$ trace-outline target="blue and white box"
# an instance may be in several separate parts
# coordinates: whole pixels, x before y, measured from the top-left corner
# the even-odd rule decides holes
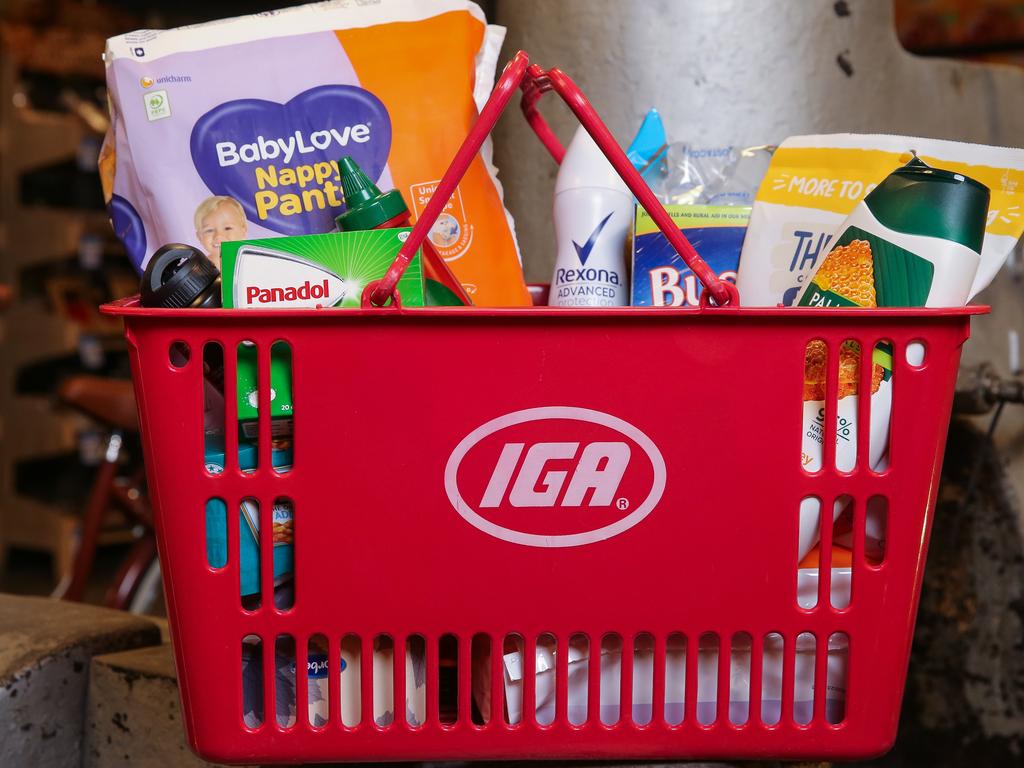
[[[698,306],[702,285],[644,209],[637,206],[634,224],[631,306]],[[675,224],[686,237],[700,256],[721,279],[735,283],[742,246],[750,216],[751,208],[747,206],[667,205],[666,209]]]

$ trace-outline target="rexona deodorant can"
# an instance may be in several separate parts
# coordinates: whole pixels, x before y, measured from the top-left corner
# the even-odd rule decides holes
[[[634,210],[633,196],[586,130],[580,126],[567,150],[558,174],[555,189],[554,217],[557,245],[556,262],[549,295],[549,305],[568,307],[599,307],[622,306],[628,303],[628,282],[625,271],[625,245]]]

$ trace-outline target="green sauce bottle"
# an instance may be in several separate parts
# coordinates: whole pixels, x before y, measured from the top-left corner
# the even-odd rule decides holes
[[[344,156],[338,162],[346,210],[336,217],[335,221],[339,232],[392,228],[409,226],[411,214],[399,190],[395,189],[382,193],[350,156]],[[442,258],[433,250],[428,239],[423,243],[422,254],[424,273],[424,293],[426,306],[471,306],[472,302]]]

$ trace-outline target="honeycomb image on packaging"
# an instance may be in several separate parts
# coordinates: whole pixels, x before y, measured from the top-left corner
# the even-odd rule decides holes
[[[877,307],[874,279],[874,264],[870,244],[867,240],[855,240],[847,245],[835,247],[829,254],[812,280],[822,289],[840,295],[858,306]]]
[[[805,359],[805,369],[803,393],[803,401],[824,401],[826,393],[826,380],[828,352],[825,342],[815,339],[808,344]],[[839,348],[838,399],[842,399],[859,393],[861,344],[853,340],[847,340]],[[875,394],[879,390],[885,370],[878,362],[872,362],[871,393]]]
[[[818,307],[852,307],[927,306],[929,294],[935,282],[936,270],[932,262],[895,243],[886,240],[859,227],[850,226],[837,239],[797,300],[796,305]]]
[[[799,304],[808,306],[874,308],[880,305],[879,295],[886,287],[879,279],[879,270],[889,278],[888,293],[901,298],[920,293],[921,277],[929,265],[898,246],[882,241],[856,227],[850,227],[836,242],[814,274]],[[871,349],[870,373],[871,424],[860,425],[858,421],[858,396],[860,392],[862,347],[859,341],[847,338],[838,348],[838,380],[836,412],[836,468],[843,472],[855,469],[858,438],[864,425],[873,435],[887,428],[891,403],[892,347],[881,341]],[[803,389],[804,428],[801,462],[807,471],[818,471],[822,465],[829,351],[824,341],[814,339],[806,347]],[[804,552],[817,541],[821,505],[815,498],[801,501],[800,552]],[[877,436],[869,442],[879,451],[882,443]],[[835,504],[832,517],[842,512],[842,505]],[[872,466],[876,466],[880,456],[874,454]]]
[[[874,274],[874,265],[870,243],[866,240],[854,240],[848,244],[835,247],[828,255],[814,276],[814,282],[821,289],[835,294],[860,307],[877,307]],[[827,348],[823,341],[817,340],[808,343],[806,354],[803,401],[824,401],[826,392]],[[861,345],[857,341],[847,340],[839,348],[839,368],[838,399],[858,394]],[[875,361],[872,366],[871,394],[878,392],[883,376],[883,367]]]

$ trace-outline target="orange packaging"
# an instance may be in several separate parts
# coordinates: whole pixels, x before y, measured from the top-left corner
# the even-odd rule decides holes
[[[155,249],[168,242],[192,243],[219,263],[221,241],[332,232],[335,217],[344,210],[337,159],[349,154],[381,190],[400,189],[415,218],[422,212],[491,89],[504,29],[487,24],[480,8],[468,0],[388,0],[356,4],[339,0],[167,31],[140,31],[109,39],[105,58],[113,121],[100,164],[111,218],[133,261],[141,270]],[[477,306],[529,306],[511,217],[505,209],[487,145],[473,163],[429,235],[432,243]]]
[[[852,549],[839,543],[834,543],[832,548],[831,563],[831,568],[852,568],[853,554]],[[884,544],[867,537],[865,551],[865,559],[871,565],[877,566],[882,562],[884,555]],[[817,569],[820,565],[820,545],[816,544],[800,562],[797,568],[804,569]],[[840,535],[837,530],[837,538],[848,540],[849,536]]]
[[[852,551],[849,549],[838,544],[833,544],[831,560],[831,568],[848,568],[852,567]],[[820,565],[820,545],[816,544],[800,562],[798,567],[801,569],[817,569]]]

